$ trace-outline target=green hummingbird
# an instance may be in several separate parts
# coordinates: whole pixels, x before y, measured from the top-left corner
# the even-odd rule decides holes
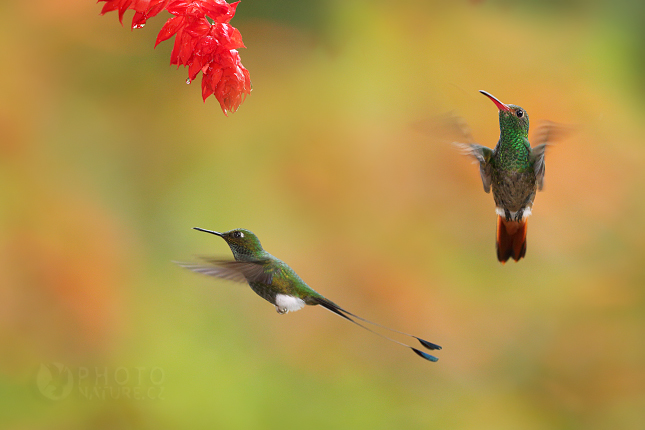
[[[203,258],[204,263],[176,263],[190,270],[207,275],[238,282],[247,282],[255,293],[274,305],[278,314],[284,314],[302,309],[306,305],[320,305],[337,315],[375,334],[400,345],[409,348],[421,357],[432,362],[437,362],[438,358],[409,345],[398,341],[371,329],[356,321],[357,320],[418,340],[424,347],[430,350],[441,350],[440,346],[404,332],[398,331],[370,321],[356,315],[344,309],[315,291],[306,284],[290,266],[265,251],[256,235],[245,229],[236,229],[222,233],[195,227],[196,230],[216,235],[224,239],[229,246],[234,256],[234,260],[228,260],[216,258]]]
[[[480,174],[485,192],[489,193],[492,187],[494,200],[496,205],[497,221],[496,247],[498,260],[504,264],[511,256],[516,262],[526,255],[527,218],[531,214],[536,192],[543,189],[545,169],[545,151],[558,128],[557,124],[549,122],[539,127],[536,139],[540,143],[532,148],[528,140],[529,124],[529,116],[523,108],[510,104],[505,104],[486,91],[479,92],[491,99],[499,111],[500,137],[494,149],[474,143],[454,143],[463,149],[479,163]]]

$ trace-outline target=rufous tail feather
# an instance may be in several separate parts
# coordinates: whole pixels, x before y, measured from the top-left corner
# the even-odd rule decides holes
[[[504,263],[511,257],[516,261],[524,257],[526,252],[527,219],[526,218],[521,221],[508,221],[503,217],[498,215],[497,220],[497,232],[496,243],[497,257],[500,262]]]

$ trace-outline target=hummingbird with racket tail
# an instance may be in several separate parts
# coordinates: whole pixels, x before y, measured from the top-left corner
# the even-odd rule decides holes
[[[505,104],[486,91],[479,91],[494,103],[499,111],[500,137],[494,149],[474,143],[455,143],[479,163],[480,173],[485,193],[492,191],[496,207],[497,221],[496,247],[498,260],[503,264],[511,257],[516,261],[524,257],[526,252],[527,218],[531,214],[536,192],[543,189],[545,169],[545,150],[563,127],[551,122],[547,122],[539,127],[533,141],[540,143],[532,148],[528,140],[529,120],[527,112],[521,107],[510,104]]]
[[[313,290],[285,263],[265,251],[256,235],[245,229],[237,229],[224,232],[213,231],[200,228],[193,229],[215,235],[224,239],[232,251],[234,260],[205,257],[202,263],[176,263],[181,266],[198,273],[238,282],[246,282],[255,293],[274,305],[278,314],[284,314],[302,309],[306,305],[319,305],[339,316],[381,337],[410,349],[419,356],[435,363],[439,359],[419,349],[385,335],[368,327],[364,323],[404,336],[416,339],[427,350],[441,350],[440,346],[417,337],[370,321],[348,311]]]

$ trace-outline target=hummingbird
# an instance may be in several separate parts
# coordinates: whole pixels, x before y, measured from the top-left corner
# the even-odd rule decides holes
[[[233,254],[234,260],[207,257],[203,258],[204,263],[176,263],[195,272],[228,280],[248,283],[252,290],[264,299],[273,304],[279,315],[300,310],[306,305],[318,305],[374,334],[412,350],[416,355],[435,363],[439,358],[371,329],[358,321],[372,325],[398,334],[416,339],[424,347],[430,350],[441,350],[440,346],[417,337],[370,321],[348,311],[316,292],[305,283],[292,268],[282,261],[265,251],[256,235],[247,229],[237,229],[224,232],[219,232],[195,227],[194,229],[221,237],[229,246]]]
[[[499,111],[500,137],[494,149],[474,143],[455,143],[478,162],[484,190],[487,194],[492,190],[496,206],[497,220],[496,248],[498,260],[503,264],[511,257],[516,261],[524,257],[526,252],[527,218],[531,214],[536,192],[543,189],[545,169],[545,151],[558,130],[556,123],[548,122],[538,128],[536,139],[540,144],[532,147],[528,140],[529,124],[529,116],[523,108],[512,104],[505,104],[486,91],[479,91],[494,103]]]

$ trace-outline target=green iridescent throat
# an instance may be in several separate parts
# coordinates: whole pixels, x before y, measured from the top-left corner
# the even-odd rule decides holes
[[[512,113],[500,112],[500,140],[496,151],[495,164],[498,169],[510,171],[523,171],[530,168],[530,145],[528,141],[528,136],[529,124],[527,114],[522,118],[518,118]]]

